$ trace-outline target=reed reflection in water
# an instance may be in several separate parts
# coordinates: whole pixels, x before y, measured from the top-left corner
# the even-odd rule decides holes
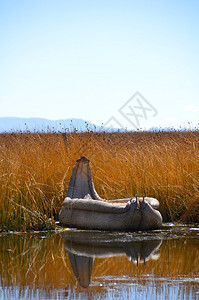
[[[147,240],[141,240],[125,241],[115,235],[101,232],[77,231],[67,231],[61,233],[64,243],[66,249],[69,257],[72,268],[79,285],[85,288],[89,286],[90,284],[91,277],[94,259],[98,257],[99,258],[105,258],[117,256],[121,256],[126,255],[130,261],[134,262],[138,266],[139,262],[144,263],[151,259],[158,259],[159,257],[157,252],[161,244],[161,239]]]
[[[76,299],[112,299],[116,298],[121,299],[151,299],[157,299],[161,297],[165,300],[165,295],[170,295],[168,299],[197,299],[199,271],[199,231],[183,228],[177,233],[169,230],[159,233],[118,233],[114,234],[101,232],[65,231],[58,233],[12,234],[0,235],[0,299]]]

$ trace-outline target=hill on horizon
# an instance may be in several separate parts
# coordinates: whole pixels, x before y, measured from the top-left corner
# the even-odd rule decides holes
[[[94,124],[85,120],[76,118],[67,119],[51,120],[43,118],[30,118],[8,117],[1,117],[0,120],[0,131],[1,133],[6,132],[8,133],[13,132],[63,132],[68,131],[70,132],[76,130],[79,132],[83,132],[89,130],[93,130],[97,131],[102,130],[102,127]]]
[[[184,131],[188,130],[195,131],[199,130],[199,124],[192,124],[189,122],[186,124],[180,125],[176,124],[173,126],[153,126],[147,129],[132,129],[116,128],[111,126],[109,127],[99,126],[85,120],[76,118],[53,120],[42,118],[31,118],[9,117],[0,117],[0,133],[25,132],[32,132],[30,133],[39,132],[71,132],[75,130],[78,132],[84,132],[88,130],[98,132],[111,132],[142,131]]]

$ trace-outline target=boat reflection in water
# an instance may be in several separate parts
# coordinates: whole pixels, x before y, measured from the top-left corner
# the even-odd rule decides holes
[[[162,240],[157,238],[149,237],[145,240],[142,236],[136,235],[134,238],[131,234],[128,239],[128,234],[123,235],[118,233],[118,235],[110,233],[95,231],[68,230],[60,233],[61,236],[64,242],[64,245],[68,253],[72,269],[77,280],[80,286],[86,288],[90,285],[91,279],[92,274],[93,264],[95,257],[99,257],[104,258],[109,257],[126,255],[130,261],[138,265],[140,263],[145,263],[149,260],[157,260],[160,255],[158,251],[161,245]]]

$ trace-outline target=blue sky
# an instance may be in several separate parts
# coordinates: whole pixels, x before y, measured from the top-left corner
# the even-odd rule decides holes
[[[80,118],[99,124],[106,123],[112,117],[125,127],[130,125],[127,119],[120,113],[120,109],[137,91],[153,106],[157,113],[147,113],[147,117],[140,116],[140,126],[162,124],[167,121],[173,124],[177,122],[199,122],[199,20],[198,16],[199,8],[199,1],[193,1],[95,1],[29,0],[7,1],[0,0],[0,117],[16,116],[21,117],[38,117],[52,119]],[[137,100],[133,100],[136,107]]]

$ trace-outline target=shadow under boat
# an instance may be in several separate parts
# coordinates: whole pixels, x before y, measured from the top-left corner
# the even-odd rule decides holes
[[[93,231],[72,230],[68,230],[60,233],[62,238],[70,260],[71,266],[78,283],[81,287],[86,288],[90,285],[91,279],[92,274],[93,264],[95,257],[100,257],[102,258],[125,255],[129,258],[128,259],[138,266],[139,263],[145,263],[150,260],[159,258],[159,249],[162,243],[162,239],[157,237],[149,237],[145,239],[141,239],[138,235],[137,237],[132,236],[130,237],[126,234],[115,235],[115,234],[103,232]]]

